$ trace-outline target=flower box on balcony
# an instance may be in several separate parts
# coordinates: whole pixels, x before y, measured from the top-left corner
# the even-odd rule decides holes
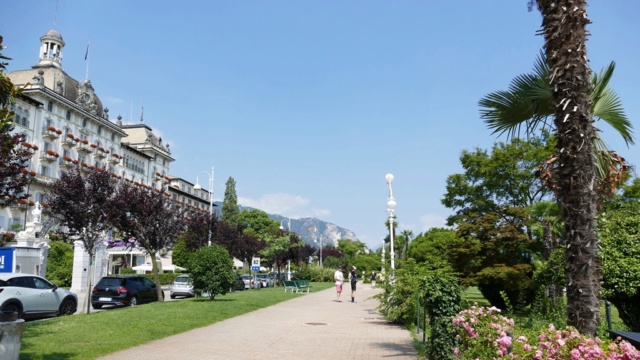
[[[118,159],[122,159],[122,156],[116,153],[113,153],[111,154],[113,158],[114,157]]]
[[[102,152],[106,154],[110,154],[108,153],[110,152],[102,147],[98,147],[98,149],[101,153]]]
[[[56,151],[51,150],[47,150],[46,153],[48,155],[56,157],[59,157],[58,153],[54,152]]]
[[[75,136],[71,133],[67,133],[66,136],[69,139],[76,141],[76,140]]]
[[[59,136],[62,132],[54,127],[53,126],[49,126],[44,132],[43,130],[43,137],[47,138],[52,139],[58,138]]]
[[[88,164],[86,162],[82,162],[80,163],[81,167],[85,167],[84,168],[88,167]]]
[[[65,162],[71,162],[72,164],[73,160],[73,159],[67,156],[64,156],[63,159]]]
[[[49,131],[56,132],[57,132],[57,129],[56,128],[52,126],[48,126],[47,130]]]
[[[96,149],[98,146],[97,145],[92,143],[91,145],[90,143],[90,147],[94,149]]]
[[[87,145],[89,144],[88,140],[84,139],[80,141],[82,142],[80,143]]]

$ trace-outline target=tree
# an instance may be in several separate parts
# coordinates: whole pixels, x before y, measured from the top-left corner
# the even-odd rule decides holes
[[[179,236],[177,241],[173,247],[172,252],[172,260],[173,264],[179,266],[184,267],[188,267],[189,263],[195,252],[194,251],[190,251],[187,247],[183,236]]]
[[[598,231],[602,245],[602,250],[600,254],[602,264],[603,286],[603,297],[615,305],[618,310],[620,318],[631,331],[640,331],[640,232],[640,216],[638,212],[640,202],[619,196],[615,201],[608,204],[605,211],[599,216]]]
[[[82,242],[84,250],[88,253],[90,261],[89,272],[87,278],[87,288],[90,292],[96,248],[106,236],[106,232],[111,229],[110,214],[116,209],[113,195],[115,191],[115,185],[108,171],[90,171],[84,178],[78,168],[68,172],[62,172],[60,178],[55,180],[46,196],[51,209],[51,215],[60,220],[62,226],[66,226],[71,234],[68,238],[72,241],[78,240]],[[86,312],[90,312],[90,296],[86,296]]]
[[[279,275],[280,268],[286,264],[290,260],[295,260],[295,254],[292,250],[305,244],[296,233],[282,232],[280,236],[268,237],[265,241],[265,247],[260,251],[260,255],[265,259],[265,263],[273,263],[275,266]]]
[[[59,287],[70,287],[72,280],[73,258],[73,250],[72,246],[61,241],[51,241],[47,256],[47,261],[46,278]]]
[[[7,63],[3,61],[11,59],[5,56],[0,53],[0,180],[0,206],[3,207],[17,203],[28,198],[29,194],[24,191],[31,175],[27,170],[31,154],[29,150],[26,146],[19,146],[23,140],[22,135],[10,133],[14,130],[14,124],[13,120],[15,113],[8,108],[13,105],[17,96],[20,96],[22,89],[16,88],[10,80],[4,73]],[[3,39],[0,35],[0,51],[5,48],[2,44]]]
[[[238,216],[240,213],[240,211],[237,200],[236,188],[236,183],[233,177],[229,177],[226,183],[226,187],[222,207],[222,219],[233,224],[238,223]]]
[[[460,243],[454,230],[442,228],[432,228],[423,234],[419,234],[411,243],[406,256],[413,259],[418,263],[425,263],[431,269],[436,269],[440,268],[451,267],[449,260],[449,250]]]
[[[410,230],[402,230],[400,234],[398,243],[401,245],[401,255],[400,257],[404,260],[406,260],[407,253],[409,245],[414,235],[412,231]]]
[[[210,300],[214,300],[215,296],[219,294],[225,295],[229,290],[235,286],[235,276],[233,272],[233,262],[227,250],[215,243],[210,246],[204,247],[196,251],[188,267],[191,276],[193,280],[194,288],[203,292],[209,294]]]
[[[155,260],[158,253],[165,250],[170,250],[176,242],[177,237],[185,231],[185,208],[175,203],[166,196],[164,189],[152,190],[145,187],[131,184],[123,181],[118,188],[115,198],[116,210],[111,213],[111,221],[118,230],[127,236],[135,239],[138,246],[144,248],[152,260],[152,271],[156,285],[158,301],[162,301],[164,295],[161,286],[158,265]]]
[[[598,195],[594,186],[597,182],[596,165],[593,142],[597,136],[593,125],[591,72],[586,52],[587,24],[591,23],[586,13],[586,0],[537,0],[536,4],[542,15],[542,33],[545,41],[544,50],[550,69],[549,85],[551,89],[555,116],[554,120],[558,154],[556,172],[558,187],[556,194],[565,228],[567,269],[567,323],[582,333],[594,336],[600,319],[600,286],[601,276],[598,258],[598,239],[596,233],[596,223]]]
[[[473,151],[464,150],[459,158],[465,173],[449,175],[446,182],[446,193],[441,201],[443,205],[457,212],[448,218],[448,225],[453,225],[459,222],[460,217],[474,213],[479,214],[493,212],[503,206],[510,206],[527,207],[552,195],[551,190],[542,186],[541,182],[533,176],[539,164],[544,162],[554,151],[555,141],[546,132],[539,136],[533,136],[527,140],[515,138],[508,143],[499,142],[494,145],[490,153],[483,149],[477,148]]]

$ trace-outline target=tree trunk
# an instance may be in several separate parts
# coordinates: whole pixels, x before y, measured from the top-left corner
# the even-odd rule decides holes
[[[95,250],[89,252],[89,262],[87,278],[87,286],[85,300],[85,304],[86,314],[90,314],[91,297],[92,287],[92,282],[94,270],[95,256]]]
[[[536,0],[543,17],[542,30],[545,40],[545,51],[550,68],[550,84],[556,109],[555,127],[558,144],[559,163],[557,168],[558,186],[557,199],[565,226],[565,236],[567,243],[566,259],[567,297],[567,307],[568,325],[574,326],[583,334],[594,335],[599,321],[600,272],[598,258],[598,241],[595,229],[597,212],[596,203],[596,176],[594,160],[593,145],[594,132],[590,96],[592,89],[590,80],[591,75],[586,52],[586,42],[587,36],[586,25],[590,23],[587,17],[585,0]]]
[[[163,289],[162,289],[160,280],[159,273],[158,265],[156,259],[156,251],[148,251],[150,258],[151,256],[152,266],[152,272],[154,277],[154,281],[156,285],[157,301],[162,302],[164,298],[163,297]]]

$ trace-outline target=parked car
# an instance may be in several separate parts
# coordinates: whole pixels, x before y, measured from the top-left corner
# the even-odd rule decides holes
[[[271,277],[267,274],[257,274],[256,276],[259,281],[261,282],[261,286],[264,287],[273,287],[275,283],[275,278]]]
[[[195,297],[195,290],[192,283],[190,276],[187,274],[183,274],[178,276],[177,276],[171,286],[170,291],[170,295],[171,299],[175,299],[177,296],[186,297]]]
[[[251,275],[246,274],[242,274],[241,277],[244,283],[244,288],[247,289],[253,288],[254,281]]]
[[[42,277],[36,275],[17,273],[0,273],[0,311],[16,312],[18,318],[27,319],[48,317],[74,314],[77,310],[78,299],[76,294],[70,291],[58,287]]]
[[[105,276],[95,285],[91,293],[91,304],[94,309],[101,309],[104,305],[129,306],[158,301],[156,287],[154,282],[147,278],[142,276]],[[162,301],[164,301],[164,293],[162,293]]]
[[[243,279],[241,275],[235,272],[236,282],[234,290],[245,290],[245,284]]]

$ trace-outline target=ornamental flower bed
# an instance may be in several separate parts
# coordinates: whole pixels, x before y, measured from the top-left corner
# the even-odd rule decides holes
[[[612,341],[589,337],[581,334],[574,328],[570,327],[560,330],[551,324],[535,339],[514,335],[514,320],[500,315],[501,310],[494,307],[479,307],[475,304],[469,309],[461,312],[453,318],[453,324],[457,331],[460,346],[454,349],[455,357],[461,359],[531,359],[535,360],[596,359],[604,359],[608,360],[621,359],[629,360],[640,359],[640,351],[636,350],[631,344],[625,341]]]

